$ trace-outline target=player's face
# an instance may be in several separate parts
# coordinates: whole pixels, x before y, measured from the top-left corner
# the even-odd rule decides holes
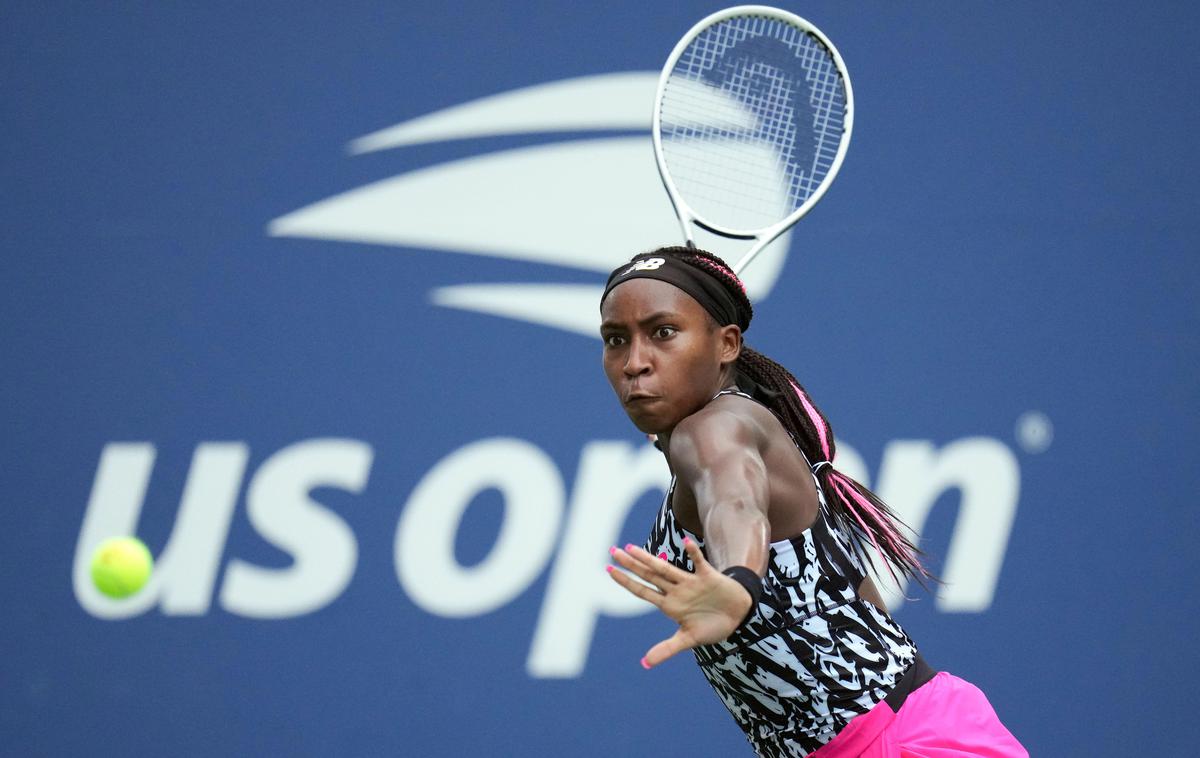
[[[703,407],[722,386],[727,377],[726,367],[735,360],[740,346],[740,333],[736,327],[717,327],[700,304],[680,289],[660,280],[640,278],[622,283],[611,291],[601,307],[601,337],[604,342],[603,363],[606,374],[620,402],[637,428],[646,433],[661,434],[670,432],[678,422]]]

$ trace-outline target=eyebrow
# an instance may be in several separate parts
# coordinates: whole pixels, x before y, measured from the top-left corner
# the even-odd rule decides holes
[[[637,326],[645,326],[653,322],[664,319],[678,319],[680,315],[672,311],[665,311],[658,311],[637,322]],[[623,325],[618,322],[607,320],[601,323],[600,330],[623,328]]]

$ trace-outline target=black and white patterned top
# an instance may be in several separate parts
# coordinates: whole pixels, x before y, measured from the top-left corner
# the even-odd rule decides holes
[[[771,543],[761,599],[753,615],[725,641],[696,648],[693,652],[706,678],[747,736],[757,755],[766,757],[803,756],[829,742],[850,720],[881,702],[916,658],[916,646],[894,619],[857,595],[857,589],[865,575],[862,564],[830,514],[818,481],[819,512],[815,524],[794,538]],[[689,572],[695,570],[682,545],[685,534],[703,548],[704,542],[682,528],[672,510],[673,479],[645,548]]]

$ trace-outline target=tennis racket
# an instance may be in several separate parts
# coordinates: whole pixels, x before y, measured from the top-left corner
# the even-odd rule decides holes
[[[839,170],[849,144],[853,122],[853,98],[850,79],[841,56],[822,32],[799,16],[767,6],[738,6],[719,11],[698,22],[677,44],[665,64],[658,85],[652,125],[652,137],[658,169],[689,246],[693,246],[693,224],[723,237],[755,241],[733,268],[739,275],[765,247],[805,215],[825,194]]]

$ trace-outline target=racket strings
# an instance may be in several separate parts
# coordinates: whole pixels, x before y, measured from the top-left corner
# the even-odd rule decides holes
[[[762,229],[790,214],[816,192],[834,164],[844,129],[846,98],[845,87],[832,54],[813,34],[778,20],[759,17],[737,17],[717,23],[701,32],[680,55],[668,78],[659,104],[664,162],[678,190],[699,215],[729,228]]]

